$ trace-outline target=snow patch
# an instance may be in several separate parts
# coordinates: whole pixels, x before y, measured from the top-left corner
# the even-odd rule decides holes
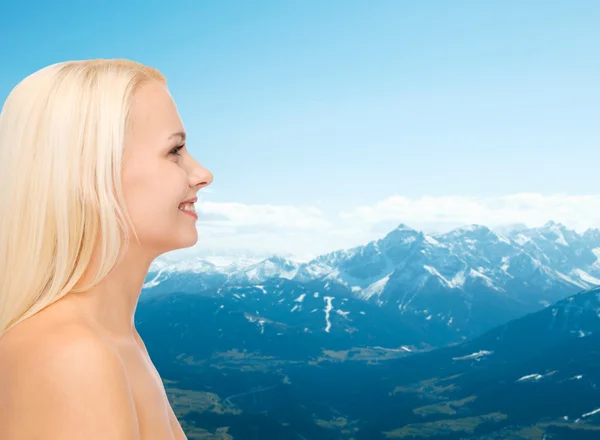
[[[143,285],[142,289],[150,288],[154,287],[160,284],[161,280],[159,279],[163,273],[164,269],[161,269],[156,275],[153,279],[144,284]],[[166,279],[166,276],[162,278]]]
[[[441,280],[446,286],[450,288],[455,288],[460,286],[458,285],[453,282],[456,277],[451,281],[447,280],[444,276],[440,274],[438,270],[433,267],[428,265],[423,265],[424,269]],[[460,278],[457,279],[460,281]]]
[[[263,334],[264,332],[264,324],[266,321],[266,320],[261,318],[259,319],[250,315],[246,314],[245,313],[245,317],[249,320],[248,321],[252,323],[257,321],[260,328],[260,333]]]
[[[349,311],[345,311],[338,309],[337,308],[336,313],[340,315],[346,319],[350,319],[348,317]]]
[[[331,328],[330,316],[330,312],[333,308],[332,304],[332,300],[336,297],[325,296],[324,299],[326,303],[326,306],[324,310],[325,311],[325,315],[326,325],[325,330],[328,334],[329,333]]]
[[[478,268],[478,270],[473,269],[471,268],[469,272],[469,276],[476,278],[480,278],[484,280],[485,284],[489,287],[496,290],[502,290],[495,286],[493,282],[488,276],[485,275],[480,271],[484,268]]]
[[[555,272],[558,276],[571,284],[575,285],[584,289],[588,287],[588,286],[582,283],[577,281],[570,277],[564,274],[557,270]]]
[[[455,287],[459,287],[463,286],[466,278],[465,275],[464,271],[459,271],[453,278],[449,283]]]
[[[479,360],[485,356],[492,354],[493,354],[493,351],[481,350],[478,352],[472,353],[472,354],[460,357],[453,357],[452,360],[464,360],[475,359]]]
[[[517,380],[518,381],[536,381],[542,378],[543,376],[539,374],[535,373],[537,374],[532,374],[524,376]]]
[[[377,349],[386,351],[397,352],[411,352],[411,351],[408,347],[404,346],[401,346],[400,349],[395,349],[387,348],[379,346],[374,346],[373,349]]]
[[[425,234],[424,237],[424,241],[434,246],[439,247],[443,247],[443,245],[441,244],[431,236]]]
[[[368,300],[375,295],[379,296],[383,291],[390,277],[390,273],[384,277],[380,279],[371,284],[364,289],[362,291],[359,295],[360,298],[364,300]]]
[[[306,294],[302,293],[304,294],[302,294],[293,301],[297,302],[302,303],[306,295]]]
[[[600,279],[594,277],[588,273],[580,269],[576,269],[571,272],[571,274],[580,278],[581,280],[594,285],[600,285]]]
[[[590,416],[600,412],[600,408],[599,408],[597,409],[596,409],[590,412],[586,413],[581,416],[582,418]]]
[[[513,239],[515,242],[521,246],[522,246],[531,241],[531,239],[523,234],[517,234]]]

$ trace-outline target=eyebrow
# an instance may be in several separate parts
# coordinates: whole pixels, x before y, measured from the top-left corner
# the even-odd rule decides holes
[[[182,138],[182,141],[185,141],[186,139],[186,132],[182,131],[178,132],[176,132],[170,135],[168,139],[170,140],[171,139],[178,136]]]

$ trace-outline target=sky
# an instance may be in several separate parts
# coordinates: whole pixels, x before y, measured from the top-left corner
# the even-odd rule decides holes
[[[187,147],[197,160],[214,174],[213,184],[199,192],[198,244],[184,253],[254,252],[309,256],[366,243],[382,237],[400,223],[435,234],[471,222],[491,227],[518,222],[535,228],[552,219],[580,232],[600,225],[600,194],[597,181],[600,149],[600,1],[505,0],[501,2],[426,0],[400,1],[316,0],[290,1],[149,1],[55,2],[3,0],[0,4],[0,102],[22,78],[49,64],[73,59],[128,58],[158,68],[166,77],[188,135]]]

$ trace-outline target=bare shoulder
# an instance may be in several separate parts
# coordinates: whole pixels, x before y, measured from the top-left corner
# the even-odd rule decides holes
[[[54,328],[48,332],[20,339],[19,344],[4,343],[0,348],[0,438],[7,440],[43,438],[58,438],[66,440],[85,439],[135,440],[140,438],[134,403],[125,368],[116,352],[91,330],[79,324],[65,324]],[[29,422],[35,420],[35,425]]]

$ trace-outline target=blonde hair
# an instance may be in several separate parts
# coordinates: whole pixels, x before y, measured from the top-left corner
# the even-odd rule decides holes
[[[131,124],[130,111],[133,94],[141,84],[155,79],[166,85],[166,79],[158,70],[129,60],[119,59],[95,59],[70,61],[49,65],[26,77],[11,90],[0,113],[0,253],[0,337],[8,329],[56,301],[71,291],[84,291],[100,282],[118,263],[129,243],[129,234],[123,222],[127,221],[139,242],[124,202],[121,184],[121,170],[125,136]],[[87,284],[74,288],[88,267],[97,245],[101,251],[98,270]]]

